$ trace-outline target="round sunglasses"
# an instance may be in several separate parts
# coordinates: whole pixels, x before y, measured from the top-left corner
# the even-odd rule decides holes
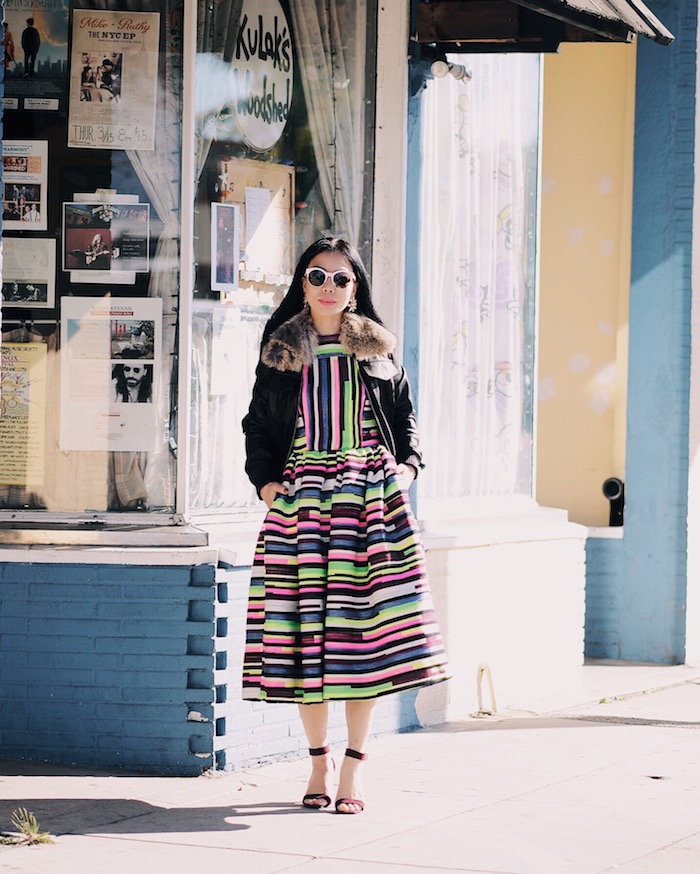
[[[304,276],[311,285],[315,287],[320,287],[324,285],[328,278],[332,278],[334,285],[339,289],[344,289],[356,279],[355,275],[345,270],[340,270],[333,272],[329,272],[319,267],[312,267],[305,270]]]

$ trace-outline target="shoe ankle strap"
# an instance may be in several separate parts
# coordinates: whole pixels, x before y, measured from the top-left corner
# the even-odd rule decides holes
[[[347,748],[345,752],[345,756],[364,761],[367,759],[367,754],[358,751],[350,748]]]
[[[314,756],[319,756],[327,754],[330,752],[330,747],[327,745],[321,747],[315,748],[308,748],[309,755]]]

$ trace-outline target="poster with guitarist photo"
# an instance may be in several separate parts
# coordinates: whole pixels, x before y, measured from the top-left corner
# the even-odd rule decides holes
[[[150,206],[142,203],[86,202],[70,202],[63,205],[63,270],[72,272],[76,271],[115,276],[126,273],[149,272],[149,240]]]

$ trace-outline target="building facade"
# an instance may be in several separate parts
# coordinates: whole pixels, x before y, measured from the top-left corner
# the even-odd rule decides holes
[[[425,28],[424,11],[409,3],[276,0],[186,4],[172,0],[57,3],[29,26],[18,4],[5,0],[5,16],[15,47],[5,66],[3,165],[3,403],[0,430],[0,756],[181,774],[242,767],[305,747],[292,707],[241,701],[239,683],[248,577],[262,508],[243,472],[242,418],[247,408],[262,328],[283,295],[298,254],[323,233],[343,234],[356,243],[370,269],[378,310],[395,334],[414,386],[427,464],[412,495],[424,534],[431,584],[454,675],[447,685],[386,698],[378,708],[375,731],[392,731],[463,717],[480,707],[483,677],[490,674],[499,707],[532,707],[552,689],[575,682],[586,651],[595,656],[682,661],[682,646],[659,650],[652,629],[636,631],[647,650],[619,648],[598,629],[627,622],[628,604],[611,589],[634,572],[635,538],[659,527],[646,509],[636,536],[633,444],[642,447],[632,411],[644,419],[639,364],[630,356],[627,452],[621,468],[629,502],[623,538],[589,537],[590,519],[580,518],[565,489],[537,501],[542,462],[536,387],[544,305],[538,298],[540,266],[547,262],[540,204],[546,145],[548,59],[533,51],[451,54],[456,45]],[[666,537],[655,549],[655,562],[682,555],[679,495]],[[51,34],[52,57],[24,57],[20,34],[32,25]],[[664,57],[669,91],[679,70],[667,48],[650,44],[651,61],[639,50],[637,81]],[[637,189],[654,176],[635,165],[634,234],[661,215],[637,205]],[[679,383],[676,408],[659,410],[689,435],[687,395]],[[668,173],[695,148],[683,127],[684,152],[669,144]],[[642,152],[644,106],[637,104],[635,155]],[[668,576],[677,600],[685,596],[681,570]],[[660,259],[684,287],[689,273]],[[685,311],[668,318],[684,338]],[[687,48],[683,82],[696,71]],[[682,463],[673,479],[682,491]],[[662,242],[676,252],[673,234]]]

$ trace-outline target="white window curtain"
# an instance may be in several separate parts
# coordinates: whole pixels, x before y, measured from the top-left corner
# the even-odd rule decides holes
[[[429,81],[424,95],[420,302],[420,426],[427,467],[419,482],[422,499],[447,499],[532,494],[532,410],[534,285],[536,242],[536,177],[538,138],[539,60],[536,55],[496,55],[450,57],[473,71],[470,83],[450,77]]]
[[[367,0],[292,0],[291,6],[298,60],[315,156],[319,173],[319,186],[329,222],[327,231],[346,237],[358,246],[359,241],[365,166],[364,124],[365,120],[365,71],[367,40]]]
[[[190,502],[192,510],[243,510],[260,506],[255,491],[244,471],[245,443],[241,423],[249,405],[262,332],[270,313],[236,306],[196,313],[193,320],[192,381],[191,461]]]

